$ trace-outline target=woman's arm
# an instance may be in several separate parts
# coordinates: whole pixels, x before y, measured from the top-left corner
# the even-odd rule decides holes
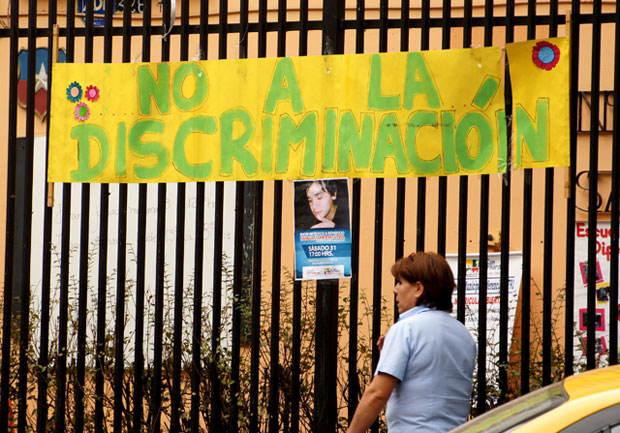
[[[397,378],[388,374],[382,373],[378,373],[373,379],[370,384],[366,389],[358,405],[348,430],[348,433],[363,433],[370,427],[381,411],[387,402],[391,394],[394,387],[398,382]]]

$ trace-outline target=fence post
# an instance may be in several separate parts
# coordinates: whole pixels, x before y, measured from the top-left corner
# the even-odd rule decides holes
[[[316,315],[315,374],[315,422],[314,431],[327,432],[335,432],[337,423],[337,352],[338,300],[338,280],[325,280],[317,282],[316,306],[317,310]],[[344,0],[325,0],[323,6],[323,24],[322,51],[323,55],[340,54],[344,53],[344,34],[342,23],[344,16]]]

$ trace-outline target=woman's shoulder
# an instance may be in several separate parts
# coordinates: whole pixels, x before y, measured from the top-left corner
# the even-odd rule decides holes
[[[431,327],[441,323],[450,322],[448,323],[456,322],[460,324],[449,312],[432,308],[425,308],[415,314],[409,315],[396,323],[398,323],[405,327],[409,327],[413,326],[417,327],[424,326],[429,326]]]

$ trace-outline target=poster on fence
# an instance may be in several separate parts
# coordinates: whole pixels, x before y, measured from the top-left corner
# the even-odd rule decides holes
[[[500,307],[500,288],[501,260],[500,253],[489,253],[487,269],[487,321],[486,325],[487,331],[486,339],[487,343],[487,372],[490,376],[498,368],[494,363],[498,354],[492,351],[499,351]],[[479,322],[478,318],[480,297],[479,293],[480,273],[479,254],[468,254],[466,260],[465,325],[477,341],[478,336]],[[511,252],[509,256],[508,285],[508,348],[510,348],[513,333],[515,316],[521,283],[522,273],[522,252]],[[445,256],[455,276],[455,282],[458,282],[458,254]],[[454,314],[456,314],[456,307],[458,300],[456,289],[453,296]]]
[[[316,179],[307,181],[294,181],[295,273],[295,280],[307,280],[351,278],[351,242],[348,179]]]
[[[595,341],[596,360],[600,366],[608,364],[609,343],[610,310],[615,307],[610,305],[610,268],[611,246],[611,224],[607,221],[598,221],[596,231],[596,264],[593,270],[596,274]],[[587,322],[588,318],[587,303],[588,290],[587,285],[589,268],[588,261],[588,222],[576,222],[575,241],[574,306],[574,353],[576,361],[585,358],[587,342]]]

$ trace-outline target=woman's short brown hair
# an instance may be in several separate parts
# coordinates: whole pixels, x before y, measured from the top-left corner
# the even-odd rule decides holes
[[[392,275],[396,278],[405,280],[410,283],[422,282],[424,290],[418,301],[418,305],[425,305],[429,307],[450,312],[453,306],[452,301],[452,294],[455,287],[454,277],[451,269],[445,258],[435,253],[429,252],[416,252],[399,260],[392,266],[391,271]]]

